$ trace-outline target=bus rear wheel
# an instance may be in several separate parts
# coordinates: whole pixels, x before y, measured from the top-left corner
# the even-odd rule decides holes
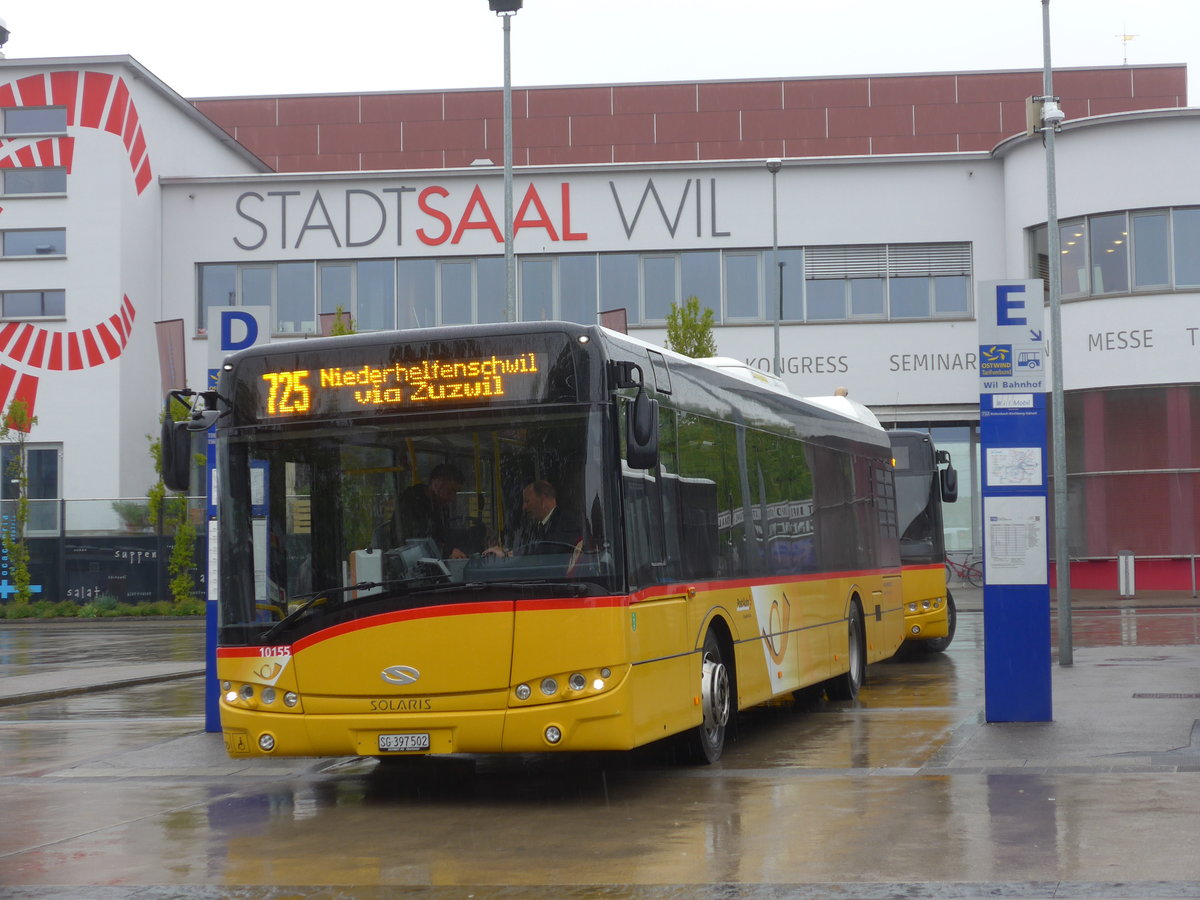
[[[719,760],[723,752],[726,730],[730,720],[732,708],[732,681],[730,671],[726,664],[721,642],[715,631],[710,628],[706,634],[701,659],[701,701],[703,720],[688,736],[689,757],[695,762],[701,764],[711,764]]]
[[[854,700],[866,679],[866,661],[865,636],[862,611],[857,600],[852,600],[847,620],[849,668],[847,672],[828,681],[826,687],[827,693],[831,700]]]

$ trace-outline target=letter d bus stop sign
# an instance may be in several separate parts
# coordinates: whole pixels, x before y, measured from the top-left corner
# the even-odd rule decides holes
[[[979,282],[976,289],[978,320],[984,569],[985,718],[989,722],[1050,721],[1051,709],[1045,379],[1044,286],[1041,280]]]

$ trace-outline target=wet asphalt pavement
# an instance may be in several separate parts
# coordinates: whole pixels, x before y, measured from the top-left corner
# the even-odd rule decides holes
[[[788,704],[750,711],[719,765],[699,768],[679,764],[669,746],[655,745],[629,754],[537,755],[412,759],[381,767],[367,760],[229,760],[217,735],[203,734],[202,625],[196,621],[0,624],[0,897],[179,898],[641,898],[1200,897],[1200,608],[1191,606],[1083,609],[1073,615],[1074,666],[1053,668],[1054,723],[988,725],[983,720],[982,614],[963,596],[958,635],[947,654],[911,656],[875,666],[858,701],[801,708]],[[100,678],[126,686],[81,693]]]

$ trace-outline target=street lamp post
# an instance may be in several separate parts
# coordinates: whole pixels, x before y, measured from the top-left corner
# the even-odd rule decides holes
[[[1060,667],[1073,666],[1073,650],[1068,522],[1068,500],[1062,346],[1060,237],[1057,214],[1055,153],[1055,133],[1064,117],[1053,94],[1050,43],[1049,0],[1042,0],[1044,60],[1041,130],[1045,146],[1047,197],[1047,247],[1049,278],[1051,386],[1053,496],[1059,660]]]
[[[782,377],[780,337],[780,327],[782,315],[782,265],[778,257],[778,223],[777,178],[782,162],[779,158],[766,159],[766,166],[771,175],[772,205],[772,268],[773,276],[778,279],[775,293],[778,298],[773,318],[773,332],[774,346],[773,367],[775,375]]]
[[[511,84],[510,27],[511,18],[522,8],[523,0],[489,0],[489,8],[503,19],[503,107],[504,225],[506,292],[505,317],[508,322],[515,321],[516,285],[516,274],[513,244],[513,186],[512,163],[512,105]]]

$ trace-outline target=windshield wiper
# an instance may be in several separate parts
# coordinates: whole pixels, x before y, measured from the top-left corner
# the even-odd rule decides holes
[[[305,599],[304,603],[262,634],[260,640],[265,644],[269,643],[270,639],[282,631],[287,626],[298,620],[309,609],[323,599],[330,599],[336,595],[355,590],[368,590],[397,584],[397,582],[361,582],[349,585],[324,589],[294,598],[295,600]]]

